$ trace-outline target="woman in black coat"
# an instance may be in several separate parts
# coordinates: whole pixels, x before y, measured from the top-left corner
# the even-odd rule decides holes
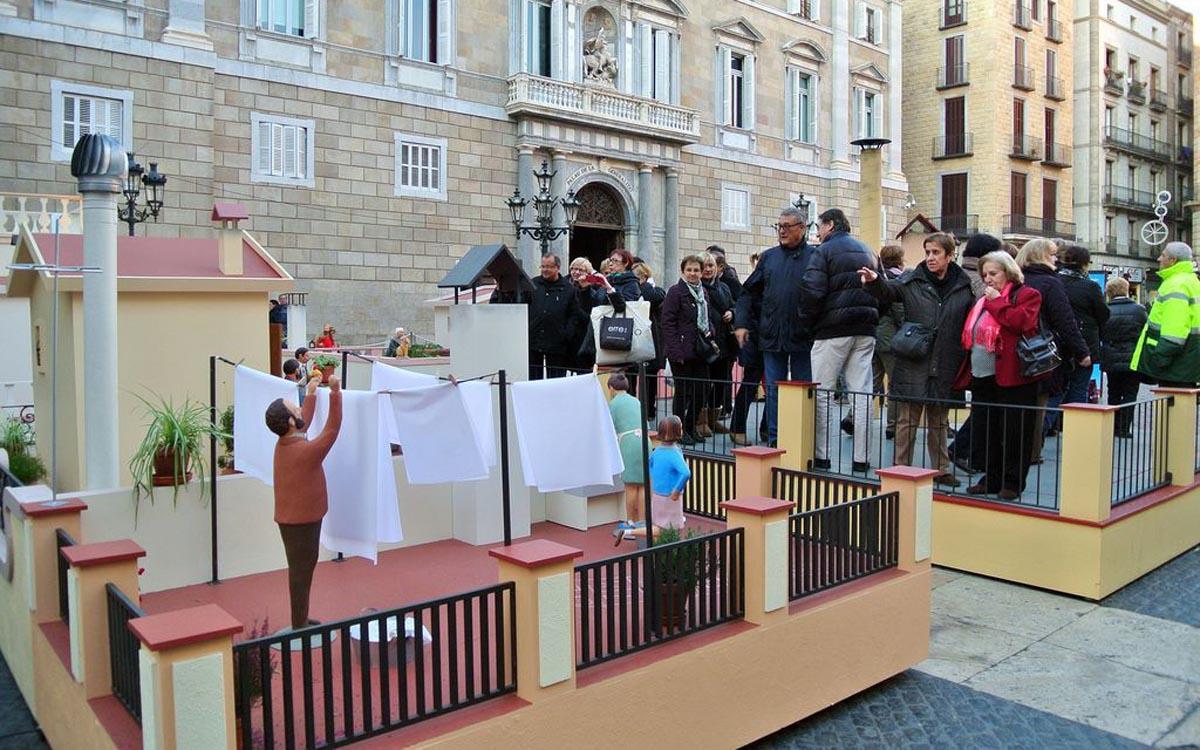
[[[729,410],[731,403],[731,389],[732,369],[738,350],[731,326],[734,315],[735,300],[729,287],[722,279],[719,265],[714,254],[707,252],[702,255],[704,262],[702,273],[702,284],[708,292],[717,314],[712,321],[715,337],[721,356],[709,366],[708,376],[712,381],[706,391],[705,398],[697,428],[698,434],[703,437],[710,437],[715,433],[726,433],[730,431],[718,421],[718,411],[722,408]]]
[[[1109,319],[1110,313],[1099,285],[1088,276],[1090,252],[1080,245],[1070,245],[1062,251],[1062,267],[1059,272],[1081,333],[1087,346],[1090,359],[1095,363],[1100,362],[1100,332]],[[1065,394],[1059,403],[1087,403],[1092,366],[1077,368],[1068,374]],[[1057,406],[1052,398],[1050,405]]]
[[[703,440],[696,432],[697,421],[703,402],[703,387],[707,378],[711,356],[706,356],[707,352],[717,353],[713,325],[717,313],[709,293],[701,282],[703,259],[700,255],[687,255],[681,263],[681,279],[667,291],[662,310],[662,333],[664,352],[669,361],[674,379],[673,413],[682,420],[684,434],[680,442],[684,445],[693,445]]]
[[[662,306],[666,296],[666,290],[656,285],[651,268],[645,262],[637,262],[633,269],[639,281],[642,299],[650,302],[651,329],[655,347],[655,358],[646,363],[647,382],[642,397],[646,403],[648,418],[657,424],[657,399],[659,374],[664,365],[665,359],[663,352],[661,325]]]
[[[1102,368],[1108,376],[1108,405],[1118,406],[1135,401],[1140,387],[1140,378],[1137,372],[1130,368],[1133,353],[1148,317],[1146,309],[1129,297],[1129,282],[1119,276],[1108,279],[1106,287],[1110,316],[1100,335],[1100,356]],[[1115,416],[1115,433],[1117,437],[1127,438],[1132,436],[1132,410],[1120,409]]]
[[[1038,407],[1044,409],[1051,395],[1061,395],[1065,390],[1068,374],[1075,367],[1090,368],[1091,360],[1087,345],[1081,332],[1061,277],[1057,273],[1058,247],[1053,241],[1039,238],[1028,242],[1022,247],[1016,259],[1025,277],[1025,284],[1037,290],[1042,296],[1040,320],[1048,330],[1053,332],[1063,364],[1050,376],[1039,382]],[[1044,410],[1032,436],[1032,463],[1041,463],[1045,432]]]

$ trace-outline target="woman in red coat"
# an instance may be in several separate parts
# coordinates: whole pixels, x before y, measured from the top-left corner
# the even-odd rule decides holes
[[[966,490],[973,495],[997,494],[1001,500],[1016,501],[1024,489],[1031,456],[1030,441],[1038,414],[1036,407],[1038,393],[1037,380],[1024,377],[1016,348],[1021,336],[1037,332],[1042,298],[1038,291],[1025,285],[1022,271],[1006,252],[992,252],[980,259],[980,273],[985,285],[985,293],[969,314],[962,333],[962,344],[968,353],[955,384],[958,389],[970,388],[972,395],[972,408],[986,442],[987,461],[984,478]]]

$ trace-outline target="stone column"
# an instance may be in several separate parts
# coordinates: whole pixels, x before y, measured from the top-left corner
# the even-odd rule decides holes
[[[100,272],[83,274],[83,353],[88,375],[84,396],[85,480],[87,489],[105,489],[119,486],[118,459],[118,390],[117,375],[119,358],[117,320],[117,228],[116,199],[123,189],[128,163],[121,144],[109,136],[90,134],[78,140],[72,156],[71,174],[78,179],[78,189],[82,196],[84,265],[99,268]]]
[[[814,456],[815,442],[815,390],[818,384],[805,381],[795,381],[778,383],[778,446],[785,451],[780,463],[783,467],[795,470],[807,471]]]
[[[1174,399],[1168,407],[1168,418],[1166,443],[1167,453],[1165,458],[1167,471],[1170,473],[1172,486],[1190,486],[1194,481],[1196,473],[1196,458],[1194,449],[1197,438],[1196,432],[1197,400],[1200,393],[1199,389],[1153,388],[1152,393],[1156,396],[1169,396]]]
[[[147,750],[165,750],[169,748],[209,748],[213,750],[233,750],[237,747],[232,648],[232,636],[243,631],[243,624],[214,603],[135,619],[128,624],[141,643],[139,656],[143,746]]]
[[[680,262],[679,243],[679,204],[678,200],[679,180],[679,169],[669,168],[665,170],[664,248],[662,269],[656,269],[659,275],[659,282],[665,284],[668,279],[674,278]]]
[[[112,582],[131,600],[137,601],[139,594],[137,570],[138,560],[145,555],[145,550],[130,539],[90,544],[79,544],[62,548],[62,555],[70,565],[68,573],[68,590],[71,669],[76,680],[84,685],[85,696],[89,699],[109,694],[112,690],[106,584]]]
[[[896,180],[902,177],[902,135],[903,89],[902,85],[903,73],[902,61],[903,57],[902,19],[903,9],[901,4],[893,3],[890,7],[890,20],[887,32],[889,44],[888,75],[888,129],[887,136],[892,140],[891,149],[888,154],[888,175]]]
[[[758,446],[733,449],[735,461],[735,499],[754,497],[770,497],[772,493],[772,469],[780,466],[781,458],[786,451],[782,449]]]
[[[859,205],[860,210],[859,227],[859,238],[874,250],[880,248],[881,232],[882,196],[882,148],[867,148],[862,150],[860,158]]]
[[[1063,428],[1060,439],[1061,448],[1059,516],[1097,522],[1106,520],[1111,511],[1112,471],[1114,443],[1114,424],[1117,407],[1089,404],[1063,404]]]
[[[534,703],[575,687],[575,623],[574,560],[583,554],[581,550],[547,540],[534,540],[490,550],[489,554],[499,561],[499,581],[515,583],[514,604],[516,613],[517,671],[517,696]]]
[[[638,180],[638,230],[637,245],[634,254],[646,259],[651,257],[651,252],[653,245],[652,222],[652,187],[653,165],[642,163],[639,167]]]
[[[205,0],[170,0],[168,25],[161,36],[163,42],[181,45],[208,51],[214,50],[213,44],[206,31],[205,22]]]
[[[756,625],[762,625],[781,620],[787,616],[789,559],[788,554],[788,514],[792,507],[791,503],[766,497],[747,497],[721,503],[727,514],[727,529],[743,528],[745,570],[744,575],[745,620]]]
[[[834,2],[830,4],[833,18],[833,36],[831,62],[832,77],[830,90],[831,98],[831,124],[830,131],[833,141],[832,167],[848,167],[850,163],[849,143],[852,120],[849,115],[849,107],[852,100],[849,71],[849,26],[850,2]]]
[[[517,186],[522,197],[527,201],[524,224],[528,224],[534,214],[532,200],[536,193],[536,181],[534,177],[535,166],[534,159],[535,149],[531,146],[521,144],[518,148],[517,171]],[[532,276],[537,273],[540,251],[536,242],[532,238],[522,235],[518,241],[516,256],[521,262],[526,273]]]
[[[894,466],[889,468],[876,470],[881,479],[881,493],[899,492],[899,525],[898,568],[911,573],[919,568],[928,568],[932,552],[931,547],[932,504],[933,493],[932,479],[940,473],[936,470],[901,466]]]
[[[554,173],[551,185],[552,195],[560,199],[565,198],[566,193],[567,167],[566,160],[570,153],[565,151],[555,150],[552,155],[552,169]],[[564,270],[569,265],[569,236],[564,234],[551,242],[550,251],[560,257]],[[553,212],[553,227],[559,227],[565,226],[565,213],[560,203],[555,205]],[[529,272],[531,276],[536,272],[537,266]]]

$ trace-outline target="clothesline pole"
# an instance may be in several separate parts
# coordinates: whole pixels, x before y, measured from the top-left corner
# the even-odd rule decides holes
[[[500,456],[502,491],[502,503],[505,546],[511,546],[511,512],[510,505],[511,501],[508,450],[507,384],[507,375],[505,369],[499,369],[498,374],[500,437]]]
[[[341,350],[342,367],[341,368],[341,385],[343,389],[349,389],[348,376],[348,362],[349,352],[345,350]],[[334,562],[341,563],[345,561],[344,552],[339,551]]]
[[[648,418],[647,407],[645,398],[639,398],[641,423],[643,427],[641,431],[641,444],[643,467],[643,492],[645,515],[645,536],[647,547],[653,547],[653,534],[654,536],[652,517],[651,486],[649,468],[649,436],[648,431],[645,427]],[[645,361],[638,364],[638,377],[639,393],[644,394],[650,393],[647,389]]]
[[[219,584],[218,571],[218,550],[217,495],[218,491],[217,478],[217,444],[216,429],[218,425],[216,385],[217,356],[213,355],[210,358],[210,421],[212,429],[210,436],[210,468],[211,472],[210,493],[211,578],[210,584]]]

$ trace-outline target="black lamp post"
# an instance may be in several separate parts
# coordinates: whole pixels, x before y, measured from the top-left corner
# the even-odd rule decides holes
[[[128,169],[125,188],[122,192],[125,199],[125,206],[118,206],[118,220],[127,223],[129,230],[129,236],[134,236],[136,224],[141,223],[152,217],[156,222],[163,205],[163,198],[167,177],[158,172],[156,162],[151,162],[149,173],[145,172],[143,168],[134,158],[133,152],[128,152]],[[137,202],[143,186],[146,190],[145,207],[139,208]]]
[[[549,242],[572,231],[580,203],[575,197],[574,191],[568,191],[565,197],[553,197],[550,192],[550,183],[556,173],[549,170],[547,162],[543,161],[541,169],[534,172],[538,185],[538,194],[531,199],[535,209],[535,225],[524,225],[525,210],[530,201],[522,197],[518,187],[506,203],[510,210],[517,240],[524,234],[540,242],[542,256],[547,255]],[[553,227],[553,210],[557,203],[562,205],[566,226]]]

